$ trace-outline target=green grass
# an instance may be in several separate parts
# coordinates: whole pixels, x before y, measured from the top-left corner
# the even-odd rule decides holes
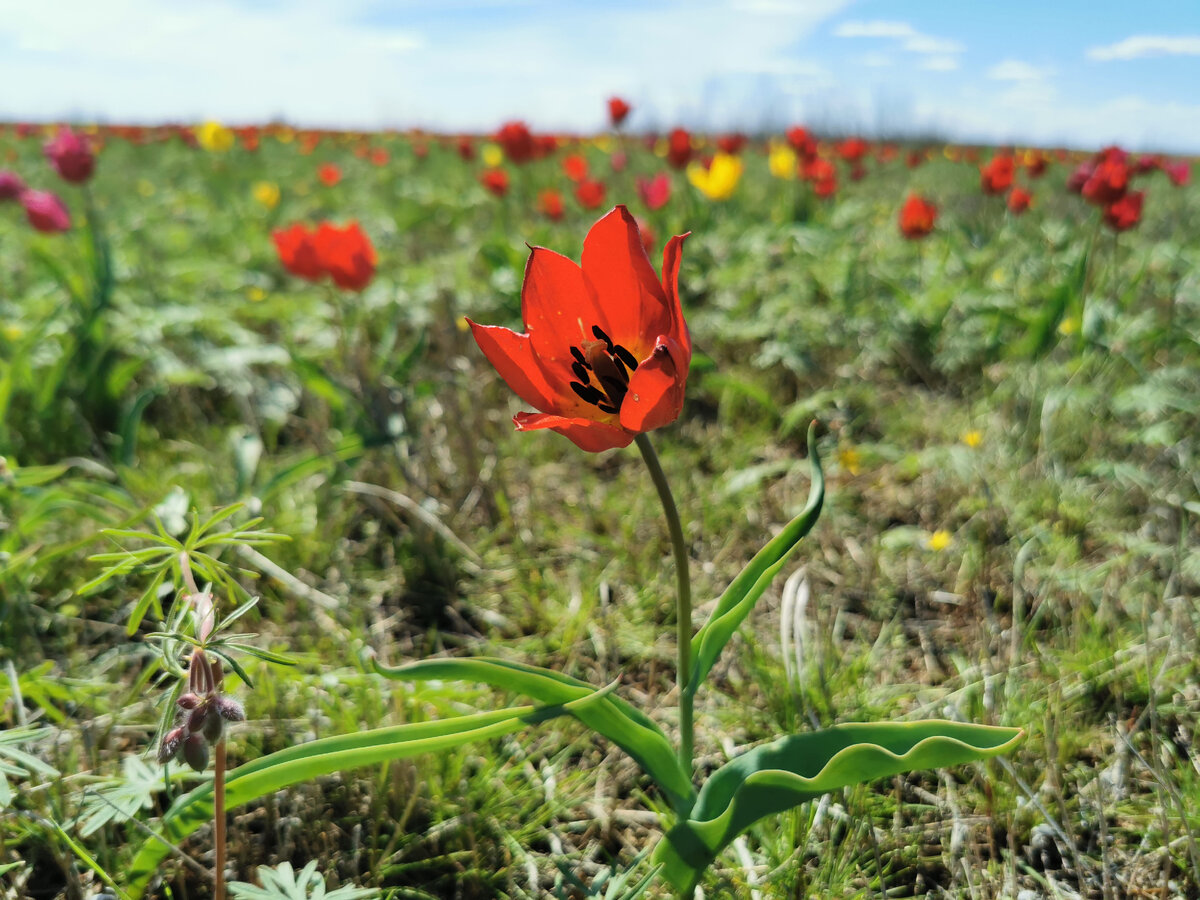
[[[843,792],[755,827],[705,881],[706,896],[1017,896],[1200,896],[1199,482],[1196,476],[1200,315],[1198,192],[1148,175],[1145,220],[1135,232],[1093,235],[1095,211],[1064,191],[1065,163],[1034,184],[1035,208],[1016,220],[979,194],[976,170],[938,158],[913,172],[891,163],[794,222],[789,185],[772,181],[756,151],[732,201],[708,206],[676,175],[674,199],[658,214],[639,209],[632,181],[663,163],[634,144],[628,169],[607,177],[610,202],[626,202],[664,238],[691,229],[680,284],[697,351],[681,421],[654,435],[689,537],[698,621],[754,551],[805,504],[804,429],[816,417],[830,480],[824,513],[797,556],[810,592],[802,623],[783,624],[783,579],[762,599],[697,700],[697,753],[708,771],[733,747],[838,721],[945,716],[1025,727],[1029,736],[1010,759],[944,772],[921,772]],[[65,776],[10,775],[16,796],[0,826],[10,896],[81,897],[101,884],[51,826],[58,822],[115,881],[168,802],[167,788],[85,837],[73,823],[95,794],[150,748],[159,694],[142,634],[126,639],[123,624],[146,583],[128,576],[82,597],[75,590],[99,573],[88,555],[114,549],[102,527],[149,527],[151,512],[177,489],[187,511],[246,501],[290,542],[259,550],[295,579],[242,578],[263,600],[245,625],[301,661],[293,670],[253,664],[254,691],[238,687],[250,720],[231,732],[231,764],[319,736],[498,707],[511,699],[480,688],[396,685],[360,671],[361,648],[393,664],[447,651],[510,657],[606,684],[672,730],[674,639],[670,548],[652,484],[633,450],[588,456],[554,434],[514,434],[509,418],[520,406],[456,323],[459,316],[517,327],[525,241],[574,255],[596,214],[572,206],[559,225],[537,219],[532,197],[563,179],[556,159],[517,170],[507,199],[490,198],[450,147],[418,160],[405,137],[368,136],[391,149],[392,163],[379,169],[349,152],[357,140],[326,138],[310,156],[268,137],[259,152],[213,156],[178,145],[106,145],[91,189],[113,248],[114,291],[90,338],[95,373],[76,371],[80,315],[67,306],[62,279],[87,287],[84,235],[35,236],[12,206],[0,207],[0,378],[9,394],[0,428],[0,643],[11,675],[0,679],[3,724],[49,727],[27,746]],[[230,861],[237,878],[252,880],[256,865],[317,860],[331,882],[376,886],[395,897],[553,897],[559,862],[586,883],[606,865],[627,865],[658,836],[643,810],[664,806],[629,760],[570,721],[556,720],[523,736],[321,780],[232,812]],[[270,228],[324,217],[360,220],[378,248],[379,274],[362,297],[339,296],[289,277],[276,262]],[[940,204],[937,230],[919,247],[898,237],[894,216],[909,188]],[[477,555],[473,560],[397,503],[345,488],[350,481],[382,486],[423,506]],[[31,184],[54,188],[37,143],[2,135],[0,148]],[[172,857],[158,896],[205,898],[204,878]],[[255,206],[249,187],[260,178],[279,182],[284,200],[274,212]],[[321,188],[314,172],[327,159],[343,166],[340,186]],[[210,835],[200,831],[181,850],[205,864]],[[607,172],[605,153],[586,147],[594,169]],[[76,217],[83,207],[76,189],[62,189]]]

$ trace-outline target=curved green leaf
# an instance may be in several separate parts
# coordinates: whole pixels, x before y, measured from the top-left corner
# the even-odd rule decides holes
[[[316,740],[279,751],[228,771],[226,779],[226,806],[228,810],[278,790],[328,774],[450,748],[469,742],[499,736],[559,715],[573,713],[607,697],[606,691],[594,691],[571,704],[543,707],[525,706],[423,723],[412,723]],[[203,824],[211,820],[213,813],[213,786],[211,780],[177,799],[162,817],[159,834],[143,842],[127,873],[129,892],[135,899],[141,897],[156,869],[169,852],[172,845],[178,844]]]
[[[816,445],[815,426],[814,422],[808,429],[807,441],[812,477],[809,497],[805,508],[773,539],[759,551],[723,593],[706,623],[692,639],[693,667],[687,690],[694,695],[706,678],[723,649],[753,608],[756,602],[788,560],[801,539],[808,534],[818,519],[824,499],[824,477]]]
[[[674,749],[664,734],[650,718],[618,697],[608,696],[601,700],[570,711],[581,722],[617,745],[632,757],[666,795],[673,809],[683,817],[692,808],[696,795],[690,779],[680,765]],[[372,660],[375,670],[389,678],[405,680],[449,679],[473,681],[512,691],[545,703],[563,704],[587,696],[596,690],[592,685],[551,670],[493,658],[465,658],[461,659],[430,659],[394,668],[384,666]]]
[[[785,737],[747,752],[716,771],[703,786],[691,816],[670,830],[657,847],[652,861],[663,864],[665,877],[678,889],[686,892],[727,844],[759,820],[836,789],[908,771],[952,766],[1004,753],[1024,735],[1021,729],[978,725],[941,720],[908,723],[870,723],[838,725],[823,731]]]

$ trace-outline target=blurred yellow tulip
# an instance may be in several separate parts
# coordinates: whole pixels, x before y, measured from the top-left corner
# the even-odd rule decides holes
[[[496,168],[503,162],[504,156],[503,151],[497,144],[489,143],[482,148],[480,153],[483,163],[490,168]]]
[[[707,169],[699,164],[691,164],[687,170],[688,180],[709,199],[723,201],[731,196],[739,181],[743,171],[743,163],[739,157],[723,153],[717,153]]]
[[[280,190],[277,184],[267,181],[259,181],[253,185],[252,192],[253,196],[256,201],[267,210],[272,210],[277,206],[280,200]]]
[[[774,177],[787,180],[795,180],[797,173],[797,155],[791,147],[785,144],[773,144],[768,158],[769,170]]]
[[[236,137],[232,131],[219,123],[214,121],[208,121],[196,128],[195,133],[197,140],[203,148],[211,152],[223,153],[232,148]]]

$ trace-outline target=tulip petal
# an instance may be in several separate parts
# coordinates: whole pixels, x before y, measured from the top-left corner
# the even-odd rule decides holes
[[[526,267],[522,291],[522,314],[533,352],[549,376],[557,380],[570,381],[572,359],[570,348],[578,345],[584,340],[592,341],[596,339],[590,328],[596,325],[606,329],[607,324],[586,284],[580,267],[567,257],[541,247],[534,247],[531,251]]]
[[[648,257],[634,218],[623,205],[618,205],[591,228],[583,243],[582,268],[587,283],[595,293],[596,303],[611,326],[605,330],[615,342],[625,346],[640,358],[650,350],[650,341],[657,335],[672,333],[671,311],[661,283]]]
[[[635,434],[618,426],[583,418],[574,418],[550,414],[522,412],[514,415],[514,423],[518,431],[550,429],[567,437],[585,452],[596,452],[628,446],[634,438]]]
[[[633,374],[620,411],[620,424],[631,432],[643,432],[662,427],[674,421],[679,415],[683,403],[687,372],[683,349],[678,342],[666,336],[660,336],[650,357],[641,363]]]
[[[500,326],[482,326],[468,319],[474,337],[480,348],[505,381],[522,400],[540,410],[554,409],[557,405],[555,400],[557,393],[534,357],[530,335],[517,333]]]
[[[672,237],[664,248],[662,284],[672,316],[672,328],[666,333],[677,340],[683,349],[687,360],[682,363],[685,369],[690,362],[692,349],[690,335],[683,314],[678,291],[678,278],[682,255],[683,245],[690,232]]]

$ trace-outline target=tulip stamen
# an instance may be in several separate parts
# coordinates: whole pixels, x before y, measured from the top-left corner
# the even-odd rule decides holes
[[[580,345],[569,347],[573,359],[571,370],[578,380],[568,383],[576,395],[585,402],[593,405],[606,414],[617,415],[628,390],[631,372],[637,368],[637,359],[627,348],[616,344],[599,326],[593,326],[592,332],[598,340],[593,341],[583,340]]]

